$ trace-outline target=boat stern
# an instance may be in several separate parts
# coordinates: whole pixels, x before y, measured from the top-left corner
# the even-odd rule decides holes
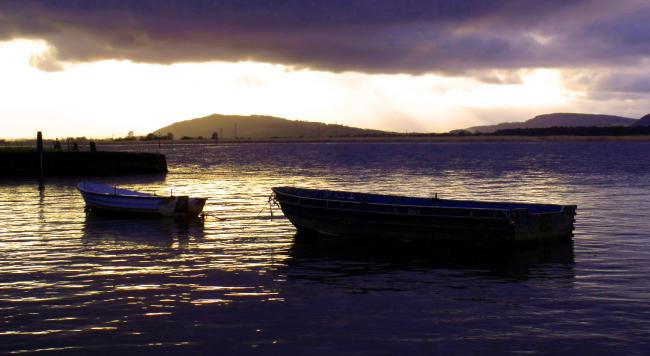
[[[532,214],[526,209],[513,209],[511,213],[511,222],[515,228],[515,241],[526,241],[560,239],[570,239],[573,235],[574,225],[577,205],[565,205],[557,212]]]
[[[160,206],[160,214],[164,216],[186,216],[190,217],[197,216],[201,213],[208,198],[191,198],[187,196],[173,196],[163,199]]]

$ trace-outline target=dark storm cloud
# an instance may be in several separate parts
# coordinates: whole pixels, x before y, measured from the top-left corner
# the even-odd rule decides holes
[[[337,71],[420,73],[424,72],[463,73],[486,69],[503,70],[536,67],[567,67],[632,63],[649,55],[650,7],[643,2],[627,1],[620,4],[601,0],[523,1],[519,0],[469,1],[405,0],[398,1],[358,0],[289,1],[253,0],[156,1],[146,0],[135,1],[50,0],[46,1],[0,1],[0,39],[27,38],[44,39],[53,47],[51,52],[32,60],[40,68],[54,70],[61,67],[55,61],[89,61],[103,59],[127,59],[140,62],[163,63],[218,60],[229,61],[251,60]]]
[[[623,95],[639,94],[641,95],[650,94],[650,66],[645,66],[621,69],[582,72],[570,73],[565,74],[564,82],[570,88],[582,91],[590,91],[590,95],[600,98],[607,97],[617,93]]]
[[[631,93],[650,93],[650,73],[645,72],[643,73],[639,73],[623,75],[617,73],[608,75],[598,81],[594,89],[601,91]]]

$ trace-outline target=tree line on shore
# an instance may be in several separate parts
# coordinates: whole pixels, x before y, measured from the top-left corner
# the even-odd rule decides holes
[[[650,135],[650,126],[615,126],[611,127],[561,127],[539,128],[524,128],[499,130],[488,135],[497,136],[627,136]]]
[[[530,128],[504,129],[489,133],[472,132],[467,130],[455,130],[443,133],[417,133],[419,132],[406,133],[384,132],[376,133],[329,135],[322,139],[335,138],[385,138],[412,137],[416,138],[420,137],[455,137],[470,136],[474,137],[489,136],[629,136],[650,135],[650,126],[623,126],[601,127],[590,127],[564,127]],[[175,140],[174,136],[171,132],[164,135],[149,134],[145,136],[116,139],[117,140],[138,140],[142,141],[161,140]],[[219,140],[218,134],[216,132],[209,138],[201,136],[196,137],[184,136],[179,139],[184,140]],[[301,139],[306,137],[301,136],[295,137],[272,136],[267,139],[290,139],[297,138]],[[252,139],[249,137],[241,137],[238,139]]]

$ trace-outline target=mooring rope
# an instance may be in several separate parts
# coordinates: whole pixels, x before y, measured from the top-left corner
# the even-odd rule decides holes
[[[274,219],[273,211],[273,207],[281,208],[275,198],[275,194],[271,193],[267,200],[259,211],[255,216],[251,218],[242,226],[237,228],[243,230],[251,226],[252,221],[257,220],[259,217],[265,210],[268,206],[271,216],[271,220]],[[204,222],[206,217],[212,217],[219,221],[227,221],[228,219],[220,217],[213,213],[208,212],[204,212],[200,215]]]

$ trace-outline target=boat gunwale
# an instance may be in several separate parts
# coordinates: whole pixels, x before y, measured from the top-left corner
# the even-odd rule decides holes
[[[451,218],[480,220],[478,219],[487,220],[512,220],[508,215],[509,210],[485,209],[482,210],[487,210],[504,213],[504,216],[500,217],[495,216],[491,217],[469,216],[459,216],[451,215],[431,214],[407,213],[374,211],[362,210],[357,210],[341,208],[325,207],[315,206],[297,203],[280,201],[281,204],[285,204],[302,207],[307,207],[317,209],[332,210],[346,212],[361,212],[380,215],[390,215],[405,216],[418,217],[416,216],[425,217],[438,217]],[[409,207],[411,206],[400,205],[400,207]],[[415,207],[422,207],[420,206],[412,206]]]
[[[418,205],[394,204],[371,202],[362,202],[355,200],[348,200],[330,199],[302,196],[284,192],[277,192],[278,189],[282,190],[287,189],[310,191],[322,191],[347,194],[360,194],[353,192],[314,189],[304,188],[279,187],[273,187],[272,189],[275,194],[285,195],[301,199],[309,199],[321,201],[329,201],[345,203],[350,203],[374,205],[385,206],[396,206],[410,208],[427,208],[450,209],[470,210],[493,211],[497,211],[507,213],[518,210],[526,210],[531,215],[538,215],[564,213],[566,208],[577,208],[576,205],[542,204],[540,203],[512,203],[517,204],[537,206],[545,206],[560,207],[560,211],[531,213],[527,207],[509,208],[493,208],[471,207],[450,207],[423,205]],[[368,193],[360,193],[375,196],[401,198],[434,199],[436,198],[413,197],[394,195],[387,195]],[[474,202],[470,200],[461,200],[437,199],[441,201]],[[509,204],[506,202],[480,201],[480,203]],[[339,209],[326,207],[327,209],[340,210],[347,210],[345,209]],[[417,214],[398,214],[401,215],[419,215]],[[423,216],[433,216],[431,215],[425,215],[419,214]],[[292,204],[295,205],[305,205],[303,204]],[[397,214],[395,213],[386,213],[389,214]]]
[[[100,196],[111,197],[116,197],[134,199],[171,199],[179,197],[183,197],[186,195],[180,196],[173,195],[167,196],[160,196],[152,195],[145,193],[140,193],[149,195],[130,195],[111,193],[106,193],[93,191],[85,189],[79,186],[83,183],[77,184],[77,189],[84,194],[88,194]],[[191,199],[199,199],[207,201],[209,198],[185,196]],[[131,192],[139,193],[135,191]],[[121,190],[126,190],[125,188]]]
[[[86,194],[97,195],[95,196],[116,197],[124,198],[137,199],[168,199],[178,197],[176,196],[148,196],[126,195],[121,194],[105,193],[101,193],[84,190],[79,189],[82,193]]]

